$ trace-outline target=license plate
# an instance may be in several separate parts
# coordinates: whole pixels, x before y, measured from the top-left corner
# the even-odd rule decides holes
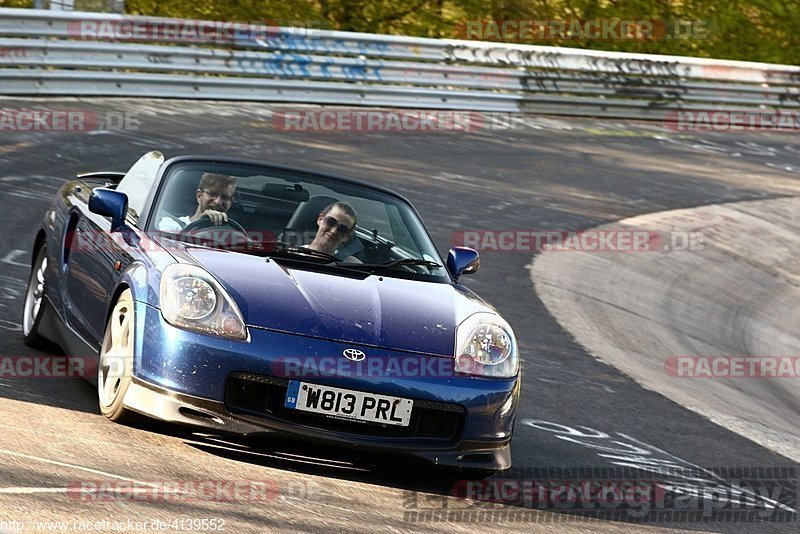
[[[296,381],[290,381],[285,402],[287,408],[323,414],[361,421],[402,426],[409,426],[413,402],[409,399],[405,399],[388,396],[312,384]]]

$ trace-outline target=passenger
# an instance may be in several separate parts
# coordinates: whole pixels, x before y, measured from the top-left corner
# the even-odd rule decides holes
[[[193,214],[180,217],[165,216],[158,223],[159,230],[169,232],[179,232],[190,223],[206,215],[216,227],[228,221],[227,212],[233,204],[236,185],[236,177],[207,172],[203,174],[196,190],[197,208]]]
[[[327,206],[319,215],[317,221],[318,228],[313,241],[306,246],[320,252],[335,255],[339,247],[350,239],[357,223],[357,216],[355,210],[348,204],[344,202],[336,202]],[[351,256],[343,261],[361,262],[357,259]]]

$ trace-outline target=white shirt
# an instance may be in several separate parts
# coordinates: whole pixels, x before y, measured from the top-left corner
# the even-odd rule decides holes
[[[166,216],[161,219],[158,224],[158,229],[161,231],[177,233],[181,231],[187,225],[191,222],[190,216],[185,216],[177,218]]]

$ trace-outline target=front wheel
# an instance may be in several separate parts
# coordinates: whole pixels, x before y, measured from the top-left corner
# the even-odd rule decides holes
[[[123,400],[132,380],[134,350],[135,316],[133,299],[130,289],[126,289],[119,297],[115,304],[107,324],[100,353],[97,384],[99,405],[101,413],[110,420],[121,423],[130,421],[133,417],[132,412],[123,406]]]
[[[35,258],[29,278],[23,309],[23,317],[22,326],[24,343],[30,347],[41,348],[44,340],[38,333],[39,326],[43,315],[46,291],[45,276],[48,262],[46,248],[43,244],[35,253]]]

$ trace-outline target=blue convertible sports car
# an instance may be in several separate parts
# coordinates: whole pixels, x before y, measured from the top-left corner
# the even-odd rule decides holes
[[[24,342],[35,347],[43,338],[59,344],[72,357],[89,358],[95,366],[100,411],[113,421],[123,421],[134,413],[217,432],[257,436],[275,433],[318,443],[410,455],[444,466],[489,472],[510,467],[510,444],[520,387],[518,347],[512,330],[496,310],[458,282],[460,276],[476,271],[479,261],[476,251],[455,246],[443,262],[413,206],[389,190],[351,180],[270,165],[219,158],[185,156],[166,160],[156,151],[143,156],[127,173],[89,173],[65,184],[46,213],[35,239],[23,318]]]

